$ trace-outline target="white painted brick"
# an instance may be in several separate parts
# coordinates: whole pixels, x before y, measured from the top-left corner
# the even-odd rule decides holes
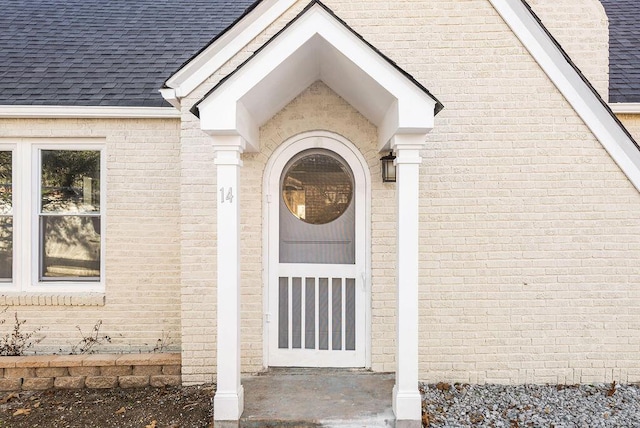
[[[640,260],[640,196],[486,0],[415,0],[402,2],[327,0],[326,4],[359,33],[430,89],[445,105],[429,138],[421,173],[420,231],[420,379],[479,383],[640,381],[638,362],[640,317],[634,309],[639,305]],[[307,5],[301,1],[184,100],[182,121],[0,120],[2,136],[107,136],[108,149],[109,209],[107,306],[83,309],[88,319],[102,318],[122,349],[154,341],[160,332],[157,320],[182,343],[184,383],[210,382],[215,379],[216,316],[215,168],[210,140],[188,109]],[[323,84],[314,84],[261,128],[259,154],[245,154],[242,175],[242,370],[252,372],[262,369],[263,338],[262,229],[262,178],[268,157],[287,138],[301,132],[323,128],[344,135],[358,147],[369,164],[372,181],[372,369],[379,371],[395,371],[395,185],[380,183],[376,129]],[[597,0],[530,0],[532,7],[606,99],[607,88],[607,27]],[[68,307],[45,307],[24,307],[30,323],[53,325],[50,344],[72,339],[75,322]],[[640,119],[622,116],[631,131],[640,136]]]
[[[1,119],[0,123],[1,135],[10,144],[12,137],[54,137],[73,144],[73,139],[91,136],[106,138],[107,172],[106,218],[107,222],[106,251],[106,294],[101,305],[84,306],[83,297],[70,295],[22,297],[5,302],[9,307],[6,316],[17,312],[20,319],[26,319],[25,331],[42,326],[41,334],[47,337],[34,349],[40,353],[53,352],[67,352],[85,336],[89,335],[96,322],[103,320],[99,335],[110,335],[111,341],[100,346],[95,350],[106,352],[138,352],[151,350],[159,340],[168,335],[170,348],[178,351],[181,342],[180,325],[180,255],[179,202],[180,171],[178,162],[180,151],[179,138],[180,120],[157,120],[145,119],[123,120],[73,119]],[[3,333],[14,326],[9,318],[1,327]],[[76,325],[82,329],[82,334],[77,330]]]

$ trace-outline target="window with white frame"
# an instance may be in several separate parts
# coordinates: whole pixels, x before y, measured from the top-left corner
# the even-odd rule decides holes
[[[7,291],[37,292],[48,291],[104,291],[104,166],[105,162],[103,146],[92,139],[74,141],[74,144],[60,144],[59,140],[46,141],[29,139],[20,141],[13,145],[0,145],[0,287]]]
[[[13,154],[11,150],[0,150],[0,282],[12,282],[13,274],[13,194],[12,190],[13,174]]]
[[[39,149],[39,156],[39,214],[39,281],[57,281],[61,280],[74,281],[99,281],[101,257],[100,150],[75,150]]]

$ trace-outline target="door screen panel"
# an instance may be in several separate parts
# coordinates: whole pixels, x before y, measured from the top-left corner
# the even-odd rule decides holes
[[[356,287],[354,278],[347,278],[279,277],[278,330],[278,349],[294,349],[348,351],[354,351],[356,347]]]
[[[294,157],[284,169],[281,179],[281,197],[279,198],[280,246],[279,254],[281,263],[348,264],[355,264],[355,205],[352,201],[354,189],[353,174],[344,160],[331,151],[314,149],[305,151]]]

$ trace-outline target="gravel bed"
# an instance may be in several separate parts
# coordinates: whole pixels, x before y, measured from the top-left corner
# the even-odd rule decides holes
[[[583,427],[587,428],[608,427],[640,427],[640,385],[628,385],[608,384],[571,386],[559,385],[520,385],[516,386],[453,384],[439,383],[435,385],[422,384],[420,388],[423,400],[423,427],[467,427],[471,426],[516,428],[529,427]]]

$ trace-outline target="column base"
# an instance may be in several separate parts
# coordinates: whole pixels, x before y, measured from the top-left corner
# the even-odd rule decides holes
[[[396,426],[408,427],[413,426],[412,423],[416,422],[420,425],[422,418],[422,405],[421,396],[416,386],[415,391],[411,390],[399,391],[397,385],[394,385],[393,392],[393,410],[396,417]],[[398,422],[402,422],[399,426]]]
[[[238,421],[243,413],[244,405],[244,390],[242,384],[236,392],[216,392],[214,396],[214,422],[227,422]]]

